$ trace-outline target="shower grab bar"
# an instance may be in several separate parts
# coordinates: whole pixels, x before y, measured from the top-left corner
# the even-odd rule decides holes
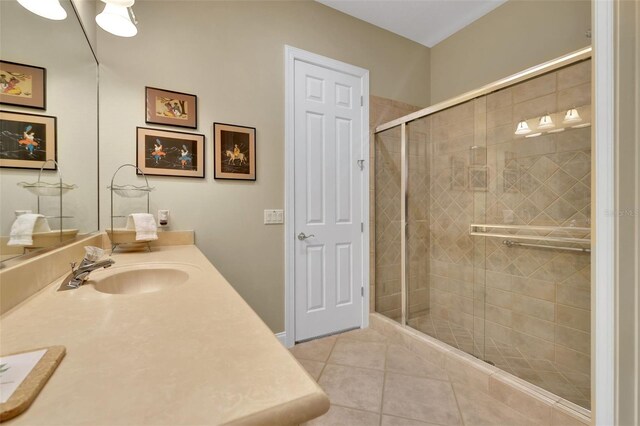
[[[495,229],[507,229],[525,231],[565,232],[571,232],[590,233],[590,228],[570,227],[527,226],[506,225],[471,224],[469,230],[469,235],[473,236],[494,237],[498,238],[535,241],[556,242],[578,244],[591,244],[590,238],[581,238],[541,235],[523,235],[506,233],[488,232],[488,230]]]
[[[504,240],[502,243],[508,247],[518,246],[525,247],[543,248],[561,250],[582,252],[583,253],[589,253],[591,252],[590,248],[569,247],[565,246],[558,246],[539,244],[523,243],[515,241],[509,240]]]

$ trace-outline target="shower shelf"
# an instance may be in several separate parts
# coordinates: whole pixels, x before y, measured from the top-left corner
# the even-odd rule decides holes
[[[515,240],[550,242],[576,244],[591,244],[590,234],[591,229],[580,227],[559,227],[537,226],[502,225],[482,224],[471,224],[469,228],[469,235],[476,236],[502,238],[510,241]],[[548,248],[565,249],[561,246],[546,246],[538,245],[542,248]],[[509,244],[505,243],[509,247],[521,244]],[[573,247],[565,247],[567,249],[576,249]]]

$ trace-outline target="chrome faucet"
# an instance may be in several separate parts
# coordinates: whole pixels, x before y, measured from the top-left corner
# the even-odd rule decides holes
[[[65,279],[59,289],[59,291],[62,290],[75,289],[80,287],[88,278],[90,273],[96,269],[107,268],[113,265],[116,262],[110,258],[103,260],[95,261],[91,261],[84,258],[78,267],[76,269],[76,262],[71,262],[71,272]]]

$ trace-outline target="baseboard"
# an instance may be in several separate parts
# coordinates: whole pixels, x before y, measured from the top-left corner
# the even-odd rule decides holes
[[[279,332],[281,333],[276,333],[275,335],[282,344],[286,347],[286,332]]]

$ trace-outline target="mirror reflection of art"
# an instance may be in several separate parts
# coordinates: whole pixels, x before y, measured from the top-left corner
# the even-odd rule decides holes
[[[249,180],[256,181],[256,128],[219,123],[214,123],[214,178],[219,179]]]
[[[160,124],[181,127],[197,129],[197,96],[195,95],[149,87],[146,87],[146,123],[151,124]]]
[[[50,170],[56,170],[55,162],[44,163],[48,160],[56,160],[56,117],[13,112],[0,111],[0,167],[11,168],[39,169],[45,164],[45,169]]]
[[[46,109],[46,72],[45,68],[0,60],[0,103],[10,105],[39,109]]]
[[[488,191],[488,179],[489,179],[487,166],[469,166],[469,189],[473,191]]]
[[[204,178],[204,135],[137,127],[137,166],[147,175],[170,176]]]

